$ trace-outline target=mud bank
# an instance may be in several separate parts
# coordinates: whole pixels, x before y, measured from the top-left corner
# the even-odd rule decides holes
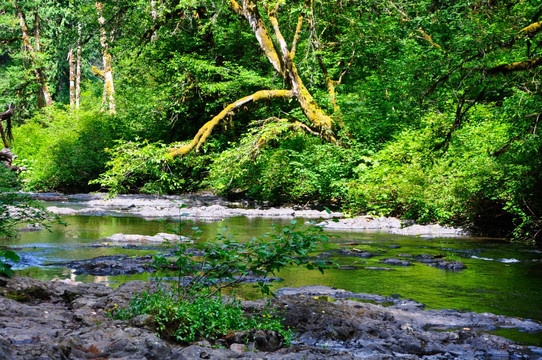
[[[232,202],[214,194],[195,194],[179,196],[123,195],[107,200],[105,194],[78,194],[72,195],[50,194],[33,194],[36,199],[56,203],[46,208],[57,215],[88,215],[137,216],[150,219],[173,218],[182,218],[215,221],[230,217],[238,216],[287,219],[292,218],[300,218],[321,221],[321,225],[328,229],[337,230],[368,231],[381,231],[401,235],[412,235],[432,237],[445,237],[468,236],[468,232],[462,229],[451,228],[438,225],[419,225],[393,218],[362,216],[354,218],[345,219],[343,213],[322,211],[297,207],[284,207],[278,208],[258,206],[255,202],[247,201]]]
[[[413,301],[366,294],[359,294],[323,287],[286,288],[279,291],[272,305],[284,312],[285,324],[297,332],[292,347],[281,347],[274,334],[254,332],[254,343],[246,345],[235,342],[235,336],[223,339],[219,350],[211,348],[205,340],[185,347],[159,338],[154,334],[152,322],[147,319],[135,318],[130,321],[111,320],[106,313],[114,308],[126,306],[135,293],[153,288],[153,284],[139,281],[126,283],[115,289],[97,284],[78,284],[68,281],[55,281],[43,282],[29,278],[17,277],[12,279],[0,278],[0,359],[84,359],[111,358],[134,359],[390,359],[534,359],[542,357],[542,348],[521,345],[486,332],[499,328],[511,328],[531,332],[542,332],[542,325],[536,322],[485,313],[481,314],[448,310],[423,310],[423,305]],[[259,311],[265,304],[261,302],[244,302],[247,311]]]

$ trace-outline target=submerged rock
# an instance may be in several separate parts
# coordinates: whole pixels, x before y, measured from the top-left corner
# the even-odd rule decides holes
[[[381,259],[380,262],[381,263],[388,265],[403,266],[412,266],[412,264],[408,261],[395,258],[383,258],[385,259]]]
[[[75,275],[86,274],[97,276],[105,276],[126,275],[137,274],[145,272],[155,272],[156,268],[152,266],[153,258],[151,255],[136,257],[130,257],[127,255],[114,255],[110,256],[103,256],[90,259],[48,264],[50,266],[64,266],[75,270]]]

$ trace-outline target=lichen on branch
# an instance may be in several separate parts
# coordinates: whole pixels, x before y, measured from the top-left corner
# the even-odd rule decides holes
[[[184,146],[177,148],[172,148],[169,153],[172,157],[185,155],[194,149],[198,150],[212,132],[213,128],[217,125],[227,116],[233,113],[234,110],[242,106],[251,102],[256,102],[262,100],[267,100],[275,98],[291,98],[295,94],[290,90],[281,89],[283,90],[260,90],[251,95],[242,98],[230,104],[212,119],[203,125],[190,143]]]

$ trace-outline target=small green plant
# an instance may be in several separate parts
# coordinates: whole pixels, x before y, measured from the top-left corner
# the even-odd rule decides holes
[[[12,269],[12,265],[5,261],[9,260],[15,263],[19,262],[20,261],[20,257],[13,251],[9,249],[0,249],[0,275],[4,275],[10,277],[11,277],[13,273]]]
[[[239,243],[230,236],[220,236],[215,243],[196,244],[191,249],[187,243],[176,244],[174,260],[156,256],[156,266],[161,268],[173,266],[179,278],[173,287],[160,286],[159,290],[138,295],[133,299],[128,308],[113,310],[113,317],[120,319],[126,319],[143,314],[153,315],[157,331],[161,336],[171,338],[181,342],[190,342],[203,338],[211,340],[225,336],[228,332],[238,330],[261,329],[275,330],[284,337],[284,343],[289,343],[291,332],[282,326],[280,316],[275,312],[268,309],[255,315],[245,313],[238,299],[223,299],[221,293],[224,288],[235,286],[250,277],[256,277],[255,286],[265,295],[272,295],[270,286],[265,282],[265,278],[290,265],[304,265],[309,269],[317,269],[322,272],[331,265],[319,260],[313,261],[310,256],[319,244],[329,241],[320,227],[311,227],[301,230],[294,219],[290,225],[280,228],[276,227],[273,231],[246,243]]]

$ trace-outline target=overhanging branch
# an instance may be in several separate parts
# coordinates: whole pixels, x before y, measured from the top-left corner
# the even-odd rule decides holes
[[[212,132],[213,128],[223,120],[227,115],[232,114],[234,110],[248,103],[262,100],[278,98],[292,98],[294,95],[292,90],[260,90],[251,95],[242,98],[232,103],[225,108],[217,115],[212,119],[201,127],[191,142],[187,145],[177,148],[172,148],[169,154],[173,157],[186,155],[195,148],[198,150]]]

